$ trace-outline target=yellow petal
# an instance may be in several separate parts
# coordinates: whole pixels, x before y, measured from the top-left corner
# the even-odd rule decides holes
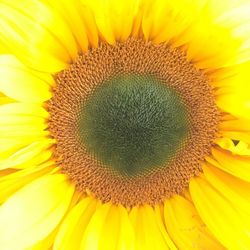
[[[122,206],[118,206],[119,213],[120,219],[120,224],[118,240],[117,245],[117,249],[122,250],[135,250],[135,235],[134,230],[130,221],[129,218],[127,209]]]
[[[216,103],[220,109],[224,110],[223,111],[233,115],[236,117],[244,119],[249,120],[250,114],[250,92],[248,91],[244,92],[241,88],[241,93],[238,93],[234,91],[232,89],[230,93],[228,93],[222,94],[216,97]]]
[[[95,199],[88,197],[86,197],[81,200],[69,213],[63,222],[56,237],[55,242],[53,248],[55,250],[63,250],[80,249],[81,240],[88,224],[90,220],[95,212],[97,203]]]
[[[7,54],[8,53],[8,49],[6,48],[7,47],[3,45],[5,44],[0,43],[0,54]]]
[[[38,71],[28,67],[24,63],[19,60],[13,55],[10,54],[0,55],[0,66],[8,67],[13,68],[16,70],[23,71],[28,74],[29,73],[35,77],[39,79],[44,81],[47,84],[51,86],[53,86],[55,85],[55,81],[51,73],[49,73]]]
[[[12,115],[2,115],[1,118],[3,120],[0,120],[0,129],[4,131],[9,131],[13,130],[13,128],[21,129],[23,127],[31,127],[39,129],[40,127],[45,128],[46,126],[46,124],[44,118],[38,116],[28,115],[23,115],[16,114]],[[9,147],[6,144],[4,148]],[[24,140],[20,141],[18,141],[22,143],[23,141]],[[11,140],[9,137],[7,140]]]
[[[13,154],[21,148],[22,148],[34,142],[43,139],[41,138],[23,138],[22,140],[14,138],[0,138],[0,145],[4,145],[4,147],[1,147],[0,150],[0,159],[4,159],[8,158],[11,154]]]
[[[50,250],[54,249],[54,247],[55,239],[58,234],[59,229],[62,223],[62,221],[47,237],[38,242],[30,248],[24,250]],[[71,210],[76,204],[79,198],[79,193],[76,191],[75,191],[71,200],[71,202],[68,208],[67,214],[68,213],[71,211]]]
[[[169,234],[166,229],[164,221],[164,208],[162,204],[158,205],[156,205],[154,209],[155,209],[155,212],[157,223],[162,235],[167,243],[168,246],[170,250],[177,250],[177,248]]]
[[[0,178],[4,177],[2,176],[7,176],[8,175],[16,172],[19,170],[13,169],[3,169],[5,170],[0,170]]]
[[[2,105],[0,105],[0,116],[9,115],[16,115],[21,117],[24,116],[29,116],[27,115],[33,116],[45,118],[48,118],[49,115],[47,111],[38,104],[23,103],[19,103],[13,102],[15,103],[10,103]]]
[[[228,92],[232,94],[239,93],[239,95],[242,91],[242,89],[247,90],[243,92],[248,92],[249,88],[249,84],[248,83],[250,79],[249,72],[250,65],[250,61],[236,65],[229,67],[227,67],[221,68],[214,71],[209,71],[208,75],[211,80],[211,85],[217,89],[216,93],[228,93]]]
[[[142,26],[141,28],[142,22],[142,20],[144,11],[144,7],[143,7],[145,3],[144,4],[139,0],[138,3],[139,6],[138,7],[137,12],[134,17],[133,25],[132,27],[131,36],[136,38],[137,37],[141,37],[143,35],[142,30]]]
[[[47,124],[45,123],[41,123],[43,124],[36,125],[35,128],[32,124],[18,125],[7,126],[7,125],[0,126],[0,138],[16,138],[14,139],[33,138],[44,137],[48,135],[49,133],[50,132],[43,130],[47,128]]]
[[[83,0],[84,6],[85,5],[91,9],[94,16],[96,25],[100,34],[105,40],[106,41],[111,44],[115,44],[115,36],[114,32],[112,28],[112,24],[110,16],[112,15],[111,8],[111,0],[106,1],[98,0],[93,1],[89,0],[85,0],[84,2]]]
[[[250,183],[239,179],[217,168],[207,164],[204,164],[203,167],[204,175],[206,179],[215,189],[226,197],[232,204],[235,209],[237,209],[242,212],[244,211],[245,213],[250,214],[249,208],[250,206],[250,196],[249,198]]]
[[[196,1],[182,1],[184,0],[168,1],[157,0],[155,1],[143,1],[143,7],[142,28],[144,36],[146,40],[152,40],[157,43],[168,42],[172,43],[172,41],[176,40],[182,34],[184,30],[188,28],[192,21],[194,20],[195,14],[198,10],[199,7]]]
[[[119,41],[125,41],[130,35],[132,31],[133,23],[134,20],[138,12],[139,5],[140,1],[134,0],[122,1],[110,0],[110,16],[112,29],[116,40]]]
[[[0,105],[8,104],[9,103],[14,102],[14,100],[8,97],[2,93],[0,91]]]
[[[246,28],[246,35],[235,34],[242,29],[242,24],[247,22],[245,21],[248,17],[247,24],[249,27],[249,20],[247,12],[242,11],[242,15],[237,17],[234,21],[230,21],[235,18],[232,10],[237,8],[239,6],[249,9],[249,3],[243,4],[236,1],[223,1],[223,4],[218,3],[218,1],[210,0],[212,1],[204,1],[206,3],[199,14],[196,15],[197,19],[189,28],[185,33],[184,36],[188,42],[187,46],[187,55],[189,59],[193,60],[198,68],[203,69],[208,69],[206,68],[214,69],[237,64],[248,61],[250,57],[249,50],[244,49],[246,37],[249,37],[249,32]],[[226,14],[228,18],[225,18]],[[209,49],[202,49],[207,48]]]
[[[131,210],[130,214],[130,218],[134,226],[135,234],[136,234],[135,238],[136,250],[140,250],[142,249],[149,250],[154,249],[158,250],[167,249],[173,249],[173,245],[167,245],[169,244],[169,240],[162,234],[161,229],[159,226],[159,222],[157,218],[156,214],[154,210],[151,206],[145,205],[141,207],[135,207]]]
[[[106,203],[108,204],[101,205],[96,211],[92,217],[83,235],[80,249],[82,250],[86,250],[91,249],[96,250],[100,248],[101,247],[99,244],[100,239],[103,226],[106,218],[112,205],[110,203]],[[117,228],[114,233],[114,237],[117,232]],[[118,239],[113,238],[113,241],[115,241]]]
[[[232,205],[232,204],[208,184],[204,179],[199,177],[191,179],[190,184],[190,192],[195,206],[201,218],[210,230],[221,243],[228,249],[240,249],[238,250],[248,249],[250,245],[250,239],[249,235],[250,229],[249,225],[245,222],[244,218]]]
[[[239,5],[233,8],[232,8],[217,19],[217,22],[232,30],[232,33],[234,40],[242,40],[242,44],[240,48],[239,49],[237,57],[237,62],[242,62],[249,61],[250,57],[250,41],[249,37],[250,31],[250,21],[249,16],[250,6],[249,1],[245,1],[237,4]]]
[[[219,249],[224,249],[211,234],[208,230],[206,226],[199,216],[198,213],[192,203],[180,196],[177,195],[164,202],[164,207],[165,223],[168,231],[177,246],[181,250],[191,250],[198,249],[202,250]]]
[[[57,228],[51,232],[48,236],[31,247],[26,248],[25,250],[52,250],[52,247],[54,242],[55,236],[57,233]]]
[[[240,132],[236,131],[220,131],[220,133],[222,137],[226,137],[232,139],[232,140],[241,141],[245,142],[250,145],[250,132],[248,132],[242,131],[244,132],[238,131]]]
[[[72,35],[72,34],[59,15],[47,6],[36,0],[26,0],[22,1],[1,1],[0,12],[1,17],[0,24],[1,27],[0,32],[0,41],[14,54],[21,59],[28,65],[31,67],[39,70],[53,73],[64,69],[71,59],[75,58],[77,54],[76,44]]]
[[[211,164],[219,168],[224,171],[233,175],[243,180],[250,182],[250,157],[248,156],[234,155],[228,151],[220,149],[215,148],[213,149],[212,150],[212,156],[214,157],[207,158],[207,161]]]
[[[32,117],[43,118],[44,121],[39,119],[35,121],[41,120],[34,125],[31,121],[26,123],[22,122],[18,124],[16,123],[12,123],[11,126],[7,124],[0,124],[0,140],[8,143],[5,144],[6,148],[11,148],[15,150],[16,149],[12,147],[18,147],[22,145],[28,145],[24,142],[28,141],[28,143],[32,141],[38,140],[42,137],[48,135],[48,131],[43,130],[48,126],[44,119],[48,117],[48,112],[39,105],[35,104],[21,103],[9,103],[0,106],[0,116],[3,117],[7,116],[10,117],[16,117],[10,119],[18,119],[19,116],[21,121],[27,117]]]
[[[249,144],[246,143],[242,141],[239,141],[237,145],[234,144],[232,140],[226,137],[224,137],[216,139],[216,144],[220,146],[222,148],[228,150],[234,154],[239,155],[241,155],[250,156],[250,148]]]
[[[89,44],[88,41],[87,33],[83,18],[81,15],[81,7],[80,2],[79,0],[75,0],[67,1],[69,0],[53,1],[45,0],[43,1],[47,3],[45,4],[51,5],[51,9],[52,7],[54,12],[56,9],[68,24],[72,33],[73,33],[80,50],[86,52],[88,49]]]
[[[108,203],[109,204],[100,205],[97,209],[90,221],[84,233],[80,249],[89,250],[87,249],[100,250],[117,250],[115,249],[134,250],[134,242],[133,238],[134,236],[132,226],[129,220],[127,211],[124,207],[120,206],[113,205]]]
[[[115,206],[111,206],[108,213],[107,214],[106,218],[104,220],[102,228],[100,232],[98,246],[97,250],[98,248],[104,250],[106,249],[115,250],[119,237],[119,232],[122,225],[120,223],[120,216],[118,208]]]
[[[11,3],[7,0],[2,0],[6,5],[20,12],[32,20],[36,21],[36,27],[37,31],[40,28],[39,25],[44,28],[45,28],[44,32],[48,31],[55,39],[65,49],[73,60],[77,54],[77,50],[75,42],[70,29],[65,23],[61,16],[56,13],[53,8],[51,8],[40,1],[34,0],[25,0],[21,3],[18,1],[14,1]],[[35,16],[36,11],[39,15]]]
[[[88,5],[85,0],[81,0],[81,5],[79,10],[81,13],[81,17],[84,22],[87,34],[88,39],[91,46],[96,48],[98,47],[99,37],[99,33],[96,22],[95,23],[95,18],[93,10]]]
[[[50,234],[54,228],[58,225],[66,212],[70,203],[74,189],[66,180],[64,175],[55,174],[57,175],[48,175],[37,179],[21,189],[8,199],[0,208],[0,244],[2,249],[7,249],[15,250],[25,249],[35,244]]]
[[[1,120],[0,121],[0,126],[4,126],[9,125],[9,126],[13,125],[17,125],[32,124],[34,126],[41,124],[44,122],[44,119],[40,117],[31,116],[27,116],[9,115],[5,115],[1,117],[3,119]]]
[[[0,191],[1,189],[0,198],[0,203],[2,203],[11,195],[19,189],[30,182],[37,178],[46,174],[50,172],[56,168],[53,164],[53,162],[47,162],[40,165],[35,165],[28,168],[5,175],[0,177]]]
[[[14,56],[8,55],[2,55],[0,58],[0,73],[2,77],[0,83],[0,91],[4,93],[7,96],[18,101],[30,103],[38,102],[42,102],[48,100],[51,96],[50,87],[45,81],[41,79],[37,76],[26,70],[26,69]]]
[[[0,159],[0,169],[11,168],[16,168],[20,169],[25,168],[25,167],[39,164],[45,161],[50,158],[52,154],[52,150],[49,149],[54,142],[54,140],[53,140],[45,138],[43,140],[34,142],[26,147],[22,148],[13,154],[9,156],[5,159]]]
[[[223,131],[237,131],[244,132],[244,131],[249,133],[250,131],[250,118],[249,120],[239,119],[234,119],[236,120],[232,120],[222,121],[219,125],[219,129]]]

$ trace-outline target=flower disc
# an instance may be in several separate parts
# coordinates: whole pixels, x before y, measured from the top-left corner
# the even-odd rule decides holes
[[[55,155],[62,170],[73,180],[80,191],[84,192],[88,191],[104,202],[110,201],[128,206],[132,206],[140,204],[155,204],[175,194],[183,191],[190,179],[201,171],[200,163],[209,153],[216,135],[219,113],[214,102],[214,96],[207,78],[191,64],[180,50],[172,48],[165,44],[157,45],[138,39],[129,39],[125,42],[118,43],[114,46],[103,43],[97,48],[78,57],[69,68],[59,73],[55,77],[57,84],[54,90],[53,97],[48,103],[47,108],[50,113],[49,130],[57,141]]]

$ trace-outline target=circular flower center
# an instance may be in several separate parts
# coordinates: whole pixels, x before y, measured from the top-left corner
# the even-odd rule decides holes
[[[78,191],[91,193],[103,202],[111,202],[129,207],[144,204],[156,204],[175,194],[181,193],[188,185],[190,178],[202,172],[201,163],[210,152],[217,132],[217,128],[220,117],[214,99],[213,91],[205,74],[195,68],[193,64],[187,60],[185,55],[181,50],[172,48],[167,44],[156,45],[141,39],[131,38],[124,42],[118,42],[114,45],[100,43],[99,47],[79,56],[68,68],[55,75],[56,85],[53,90],[53,97],[47,104],[47,109],[50,114],[48,129],[51,135],[57,142],[54,148],[54,156],[63,173],[69,176],[70,180],[74,182]]]
[[[186,108],[177,94],[174,90],[156,78],[149,75],[128,74],[124,75],[119,75],[109,78],[98,88],[94,92],[81,108],[79,116],[79,134],[89,153],[95,155],[96,159],[120,173],[128,175],[137,175],[162,165],[169,161],[183,144],[188,133],[189,125]]]

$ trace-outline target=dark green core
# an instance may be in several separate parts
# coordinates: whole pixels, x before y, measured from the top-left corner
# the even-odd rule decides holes
[[[160,80],[150,75],[128,74],[130,75],[121,75],[110,78],[97,88],[80,109],[79,130],[81,139],[90,154],[93,155],[96,159],[117,172],[124,175],[139,175],[152,170],[167,163],[178,151],[183,145],[189,133],[189,129],[188,112],[177,93],[172,89],[163,84]]]

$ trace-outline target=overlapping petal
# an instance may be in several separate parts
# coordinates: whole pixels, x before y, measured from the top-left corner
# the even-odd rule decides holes
[[[250,200],[248,196],[250,177],[250,63],[250,5],[248,0],[233,1],[199,0],[153,1],[132,0],[126,1],[104,0],[63,0],[59,1],[39,0],[10,1],[2,0],[0,4],[0,142],[0,167],[0,248],[4,250],[37,249],[43,250],[51,246],[55,238],[53,249],[115,250],[188,249],[248,249],[250,245],[250,219],[249,214]],[[188,192],[181,196],[177,195],[154,207],[147,205],[127,209],[123,206],[109,203],[104,204],[91,197],[82,197],[76,205],[71,205],[74,189],[63,174],[54,174],[58,170],[52,161],[48,161],[53,155],[51,147],[54,143],[47,130],[48,114],[42,104],[52,96],[51,89],[54,85],[54,74],[66,68],[77,56],[104,41],[115,46],[116,41],[124,41],[131,36],[143,38],[154,43],[167,43],[184,51],[188,59],[209,78],[214,91],[216,103],[223,115],[215,145],[203,166],[204,174],[191,180]]]
[[[18,57],[29,66],[38,70],[53,73],[62,70],[77,55],[77,47],[71,31],[59,15],[40,1],[36,0],[27,0],[23,1],[1,1],[0,6],[0,42],[4,44],[8,49],[12,53]]]
[[[32,182],[19,190],[2,205],[0,209],[0,244],[2,249],[6,249],[18,250],[30,247],[50,234],[59,223],[65,214],[70,204],[74,189],[71,185],[68,184],[65,176],[58,174],[53,175],[48,175],[40,178]]]

